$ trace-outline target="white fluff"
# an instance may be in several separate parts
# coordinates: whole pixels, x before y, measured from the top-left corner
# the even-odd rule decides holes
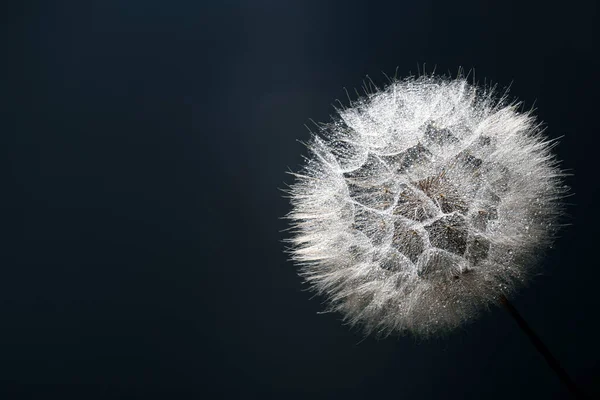
[[[530,112],[518,112],[519,104],[496,97],[492,89],[473,86],[463,77],[452,79],[435,76],[422,76],[393,82],[383,90],[377,90],[341,109],[331,123],[324,124],[308,145],[310,155],[289,191],[292,209],[288,216],[292,223],[291,254],[306,281],[330,300],[330,311],[340,311],[348,323],[362,325],[366,331],[385,335],[395,332],[428,335],[444,333],[473,318],[483,308],[498,301],[500,294],[507,295],[526,282],[537,259],[553,238],[561,208],[560,200],[567,189],[562,183],[563,174],[551,152],[554,143],[544,138],[539,124]]]

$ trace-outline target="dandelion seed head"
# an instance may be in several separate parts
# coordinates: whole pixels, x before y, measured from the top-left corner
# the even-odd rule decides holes
[[[457,79],[427,75],[393,81],[381,90],[376,90],[340,109],[330,122],[321,125],[307,146],[310,154],[290,188],[292,236],[289,240],[291,257],[300,266],[300,273],[315,290],[327,297],[330,311],[340,312],[349,324],[363,326],[366,332],[386,335],[395,332],[427,336],[447,332],[474,318],[486,306],[497,302],[500,295],[510,294],[527,282],[540,256],[555,236],[566,187],[562,183],[563,175],[551,150],[555,142],[545,139],[541,126],[532,113],[519,111],[520,104],[497,96],[493,88],[476,86],[460,75]]]

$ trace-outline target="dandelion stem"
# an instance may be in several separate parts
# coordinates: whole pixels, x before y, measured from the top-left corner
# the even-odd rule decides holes
[[[501,303],[515,320],[519,326],[527,336],[534,346],[565,385],[573,396],[577,399],[586,399],[585,395],[581,391],[574,383],[552,354],[515,308],[504,295],[501,295],[500,300]]]

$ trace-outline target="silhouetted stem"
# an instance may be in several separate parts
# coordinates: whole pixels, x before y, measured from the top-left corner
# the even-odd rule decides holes
[[[516,309],[508,300],[504,295],[502,295],[500,301],[515,320],[519,326],[528,337],[532,343],[539,352],[565,385],[573,396],[578,399],[585,399],[586,397],[574,383],[568,375],[541,340],[529,326]]]

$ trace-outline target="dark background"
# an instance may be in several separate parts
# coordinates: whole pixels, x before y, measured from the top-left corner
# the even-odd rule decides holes
[[[288,204],[279,190],[292,181],[286,169],[297,170],[306,151],[296,140],[307,140],[309,118],[327,122],[335,99],[345,99],[344,88],[360,88],[367,74],[379,85],[387,82],[382,72],[404,76],[421,68],[456,74],[458,67],[475,68],[476,78],[510,88],[529,108],[535,105],[551,139],[564,135],[555,151],[573,175],[567,179],[575,194],[569,201],[567,227],[544,261],[543,272],[513,302],[582,389],[600,394],[598,266],[598,115],[598,7],[595,1],[540,2],[422,1],[101,1],[18,1],[1,11],[2,44],[0,149],[7,151],[0,202],[3,209],[0,281],[0,398],[93,398],[372,399],[563,399],[569,396],[505,310],[497,308],[444,339],[425,341],[409,337],[376,340],[340,324],[340,315],[317,315],[323,298],[312,298],[283,252]]]

